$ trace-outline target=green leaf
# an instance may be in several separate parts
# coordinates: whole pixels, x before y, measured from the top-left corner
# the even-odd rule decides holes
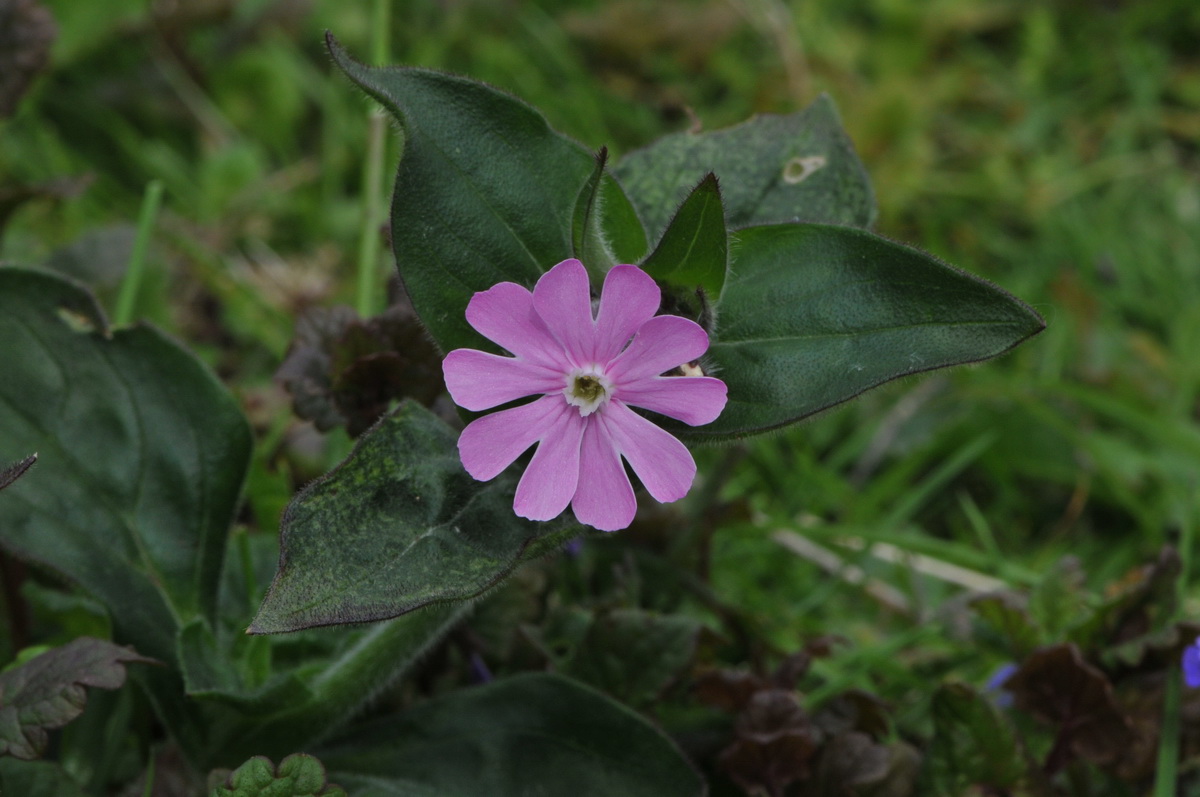
[[[624,264],[636,264],[643,258],[648,250],[648,243],[644,227],[636,211],[620,185],[607,171],[600,185],[600,223],[604,238],[616,262]]]
[[[643,264],[644,270],[656,279],[671,285],[690,290],[700,287],[706,292],[710,300],[715,302],[720,295],[728,268],[728,239],[720,190],[716,176],[709,172],[691,192],[679,208],[654,251]]]
[[[213,638],[206,628],[193,623],[181,636],[181,659],[189,698],[207,707],[220,710],[222,731],[219,749],[209,750],[205,760],[225,760],[250,748],[277,757],[298,749],[306,749],[343,727],[369,700],[400,678],[472,610],[466,601],[428,607],[388,622],[357,627],[313,631],[282,638],[253,638],[249,641],[269,645],[277,659],[273,676],[258,685],[239,671],[236,653]],[[290,665],[279,650],[290,640],[308,654]],[[332,650],[313,653],[332,641],[336,643]]]
[[[125,665],[131,662],[153,662],[131,650],[95,638],[78,638],[60,647],[45,652],[18,666],[0,673],[0,756],[9,755],[28,760],[39,757],[45,750],[49,730],[63,727],[82,713],[87,701],[86,688],[116,689],[123,685],[126,676]]]
[[[484,340],[465,323],[464,311],[471,296],[504,280],[532,286],[540,275],[559,262],[572,256],[572,233],[576,202],[595,165],[589,152],[552,129],[535,109],[500,91],[465,78],[418,68],[371,68],[351,60],[331,36],[326,39],[335,62],[361,88],[385,106],[399,122],[404,138],[392,206],[392,238],[399,270],[417,312],[443,350],[465,347],[482,348]],[[603,177],[600,206],[605,215],[601,225],[616,257],[634,262],[645,250],[645,235],[627,198],[610,176]]]
[[[592,618],[582,639],[564,664],[563,671],[630,705],[639,706],[649,705],[692,663],[701,626],[695,619],[679,615],[663,615],[636,609],[625,609],[599,613]]]
[[[1030,590],[1029,601],[1029,611],[1036,625],[1047,640],[1061,640],[1068,630],[1087,625],[1096,610],[1092,596],[1087,587],[1086,575],[1077,557],[1068,555],[1053,564]]]
[[[596,165],[576,199],[572,223],[572,247],[574,256],[583,263],[593,282],[602,282],[603,276],[616,263],[608,250],[600,223],[600,209],[601,201],[599,189],[604,177],[608,152],[606,147],[602,147],[595,157]]]
[[[867,175],[840,123],[835,106],[827,95],[821,95],[810,107],[786,116],[762,115],[729,129],[706,133],[680,133],[664,137],[644,148],[628,154],[614,167],[652,237],[662,230],[689,188],[711,171],[722,181],[727,223],[732,227],[798,221],[870,226],[876,214],[874,198]]]
[[[205,621],[198,618],[181,630],[179,637],[179,660],[187,694],[193,698],[224,703],[249,714],[261,715],[271,711],[299,708],[314,699],[307,680],[294,671],[276,672],[266,683],[255,684],[245,671],[243,652],[234,650],[232,644],[225,640],[219,641]],[[263,639],[249,639],[261,645],[269,644]]]
[[[22,797],[88,797],[82,787],[57,762],[27,761],[0,757],[0,795],[18,795]]]
[[[250,455],[251,434],[236,402],[199,361],[159,331],[144,325],[109,331],[96,302],[79,286],[43,272],[0,268],[0,415],[0,451],[39,451],[39,466],[0,494],[0,546],[19,557],[36,562],[76,582],[104,603],[113,617],[116,638],[157,659],[173,662],[176,629],[182,618],[213,617],[225,540]]]
[[[719,325],[704,368],[727,383],[730,397],[723,414],[712,424],[694,429],[677,424],[670,426],[680,436],[699,439],[743,436],[788,425],[895,378],[948,366],[984,360],[1002,353],[1045,328],[1041,317],[1021,301],[988,282],[951,267],[922,252],[855,228],[797,224],[746,228],[735,235],[736,260],[718,306]]]
[[[692,797],[706,793],[704,784],[667,737],[634,712],[573,681],[550,674],[525,674],[468,690],[459,691],[418,705],[399,716],[364,725],[318,752],[334,778],[351,790],[373,786],[377,795],[427,794],[442,797],[504,797],[535,794],[607,797]]]
[[[1139,655],[1139,648],[1150,642],[1158,632],[1166,630],[1177,616],[1178,592],[1177,586],[1182,566],[1181,558],[1174,548],[1166,545],[1153,563],[1136,567],[1104,590],[1104,599],[1092,613],[1083,613],[1069,632],[1069,639],[1085,650],[1098,647],[1103,649],[1118,643],[1122,656]]]
[[[512,510],[513,485],[506,477],[478,483],[461,467],[454,431],[422,406],[407,401],[361,438],[346,462],[299,493],[285,512],[281,532],[281,554],[278,572],[250,629],[251,633],[272,633],[331,624],[391,618],[430,603],[473,598],[499,581],[523,560],[540,555],[579,532],[579,527],[565,519],[539,524],[518,518]]]
[[[985,627],[1001,638],[1010,656],[1017,660],[1023,659],[1041,643],[1042,637],[1029,612],[1025,600],[1019,595],[1009,592],[1000,592],[979,597],[972,600],[970,604]]]
[[[968,792],[968,786],[982,786],[987,790],[1005,793],[1025,776],[1026,766],[1012,725],[991,702],[964,684],[950,683],[941,685],[933,696],[932,710],[935,732],[929,749],[927,775],[932,782],[935,794],[956,796]]]
[[[617,262],[617,256],[613,253],[604,225],[606,219],[616,221],[621,228],[636,229],[641,238],[641,242],[634,242],[634,246],[624,248],[635,258],[640,257],[646,246],[646,236],[641,232],[642,226],[628,201],[622,202],[623,196],[617,198],[617,209],[626,211],[624,219],[621,214],[606,214],[608,194],[614,187],[619,194],[620,188],[612,179],[606,179],[605,165],[608,161],[608,146],[602,146],[596,154],[596,166],[575,201],[575,214],[571,221],[571,249],[587,270],[594,283],[604,282],[604,276]]]
[[[276,768],[269,759],[259,755],[250,759],[231,774],[224,786],[213,790],[212,797],[346,797],[346,793],[341,787],[327,783],[325,769],[318,759],[303,753],[287,756]]]

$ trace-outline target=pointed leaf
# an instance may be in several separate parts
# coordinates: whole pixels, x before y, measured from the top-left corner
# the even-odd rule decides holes
[[[703,782],[668,739],[636,713],[571,680],[548,674],[525,674],[418,704],[398,717],[363,725],[318,752],[334,779],[351,790],[373,786],[384,795],[435,794],[441,797],[516,797],[535,793],[579,797],[694,797],[705,793]]]
[[[589,152],[551,128],[537,110],[500,91],[468,79],[418,68],[371,68],[353,61],[330,36],[327,41],[336,64],[358,85],[387,108],[398,120],[405,139],[392,204],[392,234],[398,267],[415,309],[443,350],[484,346],[483,339],[468,326],[463,313],[472,295],[505,280],[530,286],[549,268],[572,255],[572,226],[578,194],[595,167]],[[603,177],[601,208],[608,218],[601,224],[617,258],[639,257],[645,249],[645,236],[626,197],[610,176]]]
[[[181,658],[189,699],[205,706],[223,708],[221,749],[210,754],[208,760],[225,760],[250,748],[276,758],[298,749],[307,749],[343,726],[373,698],[404,675],[471,612],[470,602],[456,602],[427,607],[387,622],[358,627],[303,632],[310,651],[299,664],[287,667],[286,660],[274,662],[275,673],[264,684],[255,685],[238,672],[234,656],[201,628],[189,625],[181,639]],[[310,652],[333,639],[339,644],[322,656]],[[255,637],[250,641],[265,644],[283,647],[283,639]]]
[[[600,613],[593,617],[581,641],[565,664],[564,672],[583,681],[628,704],[639,707],[651,704],[693,661],[701,625],[695,619],[679,615],[662,615],[643,610],[623,609]]]
[[[637,264],[648,252],[648,243],[644,227],[636,211],[621,186],[612,175],[611,171],[606,171],[600,186],[600,224],[604,239],[616,263],[625,264]]]
[[[1067,630],[1086,624],[1095,610],[1093,597],[1088,587],[1086,575],[1078,558],[1068,554],[1046,569],[1042,577],[1031,589],[1028,602],[1030,614],[1045,638],[1052,640],[1061,639]]]
[[[1070,631],[1070,639],[1083,649],[1104,648],[1120,644],[1124,655],[1136,654],[1137,646],[1129,644],[1140,639],[1147,641],[1154,633],[1166,629],[1177,614],[1178,591],[1177,585],[1182,566],[1179,554],[1173,547],[1167,546],[1161,549],[1155,562],[1135,568],[1105,589],[1103,602],[1089,614],[1085,614]]]
[[[540,554],[580,532],[577,525],[564,519],[539,524],[518,518],[512,510],[513,484],[504,476],[487,483],[474,481],[461,466],[454,431],[425,408],[407,401],[362,438],[346,461],[300,493],[287,508],[282,524],[280,564],[273,583],[250,629],[251,633],[271,633],[323,625],[391,618],[433,602],[465,599],[479,594],[508,574],[523,559]]]
[[[934,793],[941,795],[961,795],[971,786],[982,787],[985,792],[1006,793],[1024,777],[1026,768],[1014,728],[992,703],[965,684],[949,683],[938,688],[933,697],[932,710],[935,731],[928,755],[928,777],[932,781]]]
[[[268,712],[298,708],[312,701],[313,695],[306,678],[300,677],[295,671],[277,672],[265,683],[255,686],[249,684],[235,652],[230,649],[231,645],[222,645],[205,622],[199,617],[181,630],[179,638],[179,660],[187,694],[192,698],[224,703],[250,714],[262,715]]]
[[[605,146],[596,153],[594,170],[580,190],[575,203],[572,221],[572,255],[583,262],[592,280],[597,282],[614,264],[611,254],[606,249],[599,223],[599,189],[604,175],[608,152]]]
[[[216,787],[212,797],[346,797],[346,792],[341,787],[327,783],[325,770],[319,759],[303,754],[295,754],[283,759],[277,768],[264,756],[255,756],[231,773],[224,786]]]
[[[725,281],[728,264],[728,239],[720,189],[716,177],[710,172],[691,192],[680,207],[654,251],[643,264],[644,270],[656,279],[671,285],[690,290],[701,287],[712,301],[717,301]]]
[[[76,582],[103,602],[113,616],[116,638],[163,662],[173,660],[177,618],[213,614],[225,540],[249,458],[251,435],[236,402],[198,360],[160,332],[143,324],[110,332],[95,301],[77,285],[44,273],[8,268],[0,269],[0,413],[0,451],[39,451],[39,466],[0,494],[0,545],[13,554],[36,562]]]
[[[718,307],[719,325],[704,368],[726,381],[730,397],[724,412],[714,423],[694,429],[673,425],[677,435],[695,438],[735,437],[788,425],[895,378],[947,366],[984,360],[1002,353],[1044,328],[1044,321],[1024,303],[990,283],[949,266],[924,253],[854,228],[796,224],[747,228],[736,235],[736,261]]]
[[[662,230],[689,188],[708,172],[715,173],[722,183],[727,223],[732,227],[798,221],[870,226],[875,218],[875,201],[867,175],[840,123],[835,106],[827,95],[822,95],[806,109],[786,116],[762,115],[731,128],[708,133],[681,133],[663,137],[645,148],[628,154],[614,168],[652,237]]]
[[[1000,592],[974,598],[970,603],[979,618],[988,630],[1000,637],[1014,659],[1023,659],[1036,648],[1041,641],[1041,635],[1033,621],[1023,596],[1009,592]]]
[[[86,688],[118,689],[125,681],[125,664],[132,662],[153,662],[131,650],[99,639],[78,638],[63,646],[47,651],[18,666],[0,673],[0,756],[9,755],[28,760],[39,757],[45,751],[48,730],[62,727],[82,713],[87,700]]]

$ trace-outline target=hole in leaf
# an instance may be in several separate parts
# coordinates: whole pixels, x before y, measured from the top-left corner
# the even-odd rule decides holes
[[[827,161],[825,156],[815,155],[806,157],[797,157],[790,160],[785,164],[783,171],[783,181],[789,184],[798,184],[826,165]]]

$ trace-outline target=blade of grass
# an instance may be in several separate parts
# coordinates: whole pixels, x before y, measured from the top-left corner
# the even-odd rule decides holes
[[[360,317],[365,318],[376,313],[378,285],[380,275],[379,256],[381,239],[380,230],[383,220],[383,164],[385,156],[386,130],[385,112],[378,106],[370,111],[369,120],[367,150],[363,180],[363,225],[361,229],[357,274],[356,308]],[[374,0],[372,11],[372,33],[371,52],[376,65],[385,65],[390,59],[388,36],[390,25],[390,0]]]
[[[866,593],[885,607],[905,617],[912,617],[915,612],[903,593],[887,584],[866,575],[862,569],[845,561],[838,555],[789,530],[777,530],[771,533],[771,539],[789,551],[813,563],[831,575],[836,576],[848,583],[857,586],[861,586]]]
[[[163,183],[158,180],[152,180],[147,184],[140,212],[135,240],[128,267],[122,280],[114,317],[114,325],[121,326],[131,323],[138,290],[144,275],[145,260],[150,240],[161,203],[163,192]]]
[[[874,542],[869,544],[860,538],[846,538],[840,543],[853,551],[864,551],[879,560],[904,567],[921,574],[962,587],[970,591],[983,593],[998,590],[1009,586],[1007,582],[981,573],[976,570],[949,563],[940,558],[911,552],[900,546],[885,542]]]
[[[956,496],[966,518],[977,538],[981,546],[989,556],[999,560],[1002,555],[1000,551],[990,524],[985,516],[969,493],[961,489]]]
[[[931,497],[937,494],[953,479],[986,452],[988,448],[996,442],[998,436],[990,431],[978,436],[964,445],[943,462],[921,482],[911,487],[899,498],[894,507],[881,522],[882,527],[896,527],[910,520]]]
[[[365,318],[374,314],[376,310],[379,278],[380,274],[379,261],[381,237],[380,230],[383,218],[381,197],[386,124],[383,109],[376,108],[371,111],[368,130],[367,155],[364,171],[363,221],[360,237],[357,276],[356,308],[360,317]]]
[[[1011,585],[1031,585],[1038,582],[1041,577],[1035,569],[1003,559],[997,560],[989,554],[960,543],[931,537],[920,527],[912,524],[896,527],[856,524],[805,525],[805,534],[822,542],[835,545],[843,544],[845,540],[857,538],[869,544],[880,542],[888,543],[905,552],[920,554],[970,570],[996,576]]]
[[[1180,708],[1182,671],[1179,666],[1168,668],[1167,681],[1164,693],[1164,709],[1162,729],[1159,744],[1153,797],[1172,797],[1176,796],[1177,765],[1179,752]]]

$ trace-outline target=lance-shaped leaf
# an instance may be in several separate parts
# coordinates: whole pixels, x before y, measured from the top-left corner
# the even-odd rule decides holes
[[[1026,769],[1021,748],[1012,725],[990,701],[965,684],[949,683],[941,686],[933,695],[932,710],[935,732],[930,748],[926,776],[933,792],[939,795],[961,795],[972,785],[1005,794],[1025,776]]]
[[[1023,596],[1010,592],[998,592],[981,596],[972,600],[970,604],[986,630],[995,635],[1006,645],[1011,656],[1016,659],[1022,659],[1035,649],[1041,641],[1042,635],[1028,611],[1027,602]]]
[[[835,106],[828,96],[822,95],[805,110],[785,116],[763,115],[728,129],[707,133],[680,133],[667,136],[624,157],[613,170],[626,189],[652,237],[662,230],[690,187],[711,171],[721,179],[727,220],[731,227],[798,221],[843,224],[866,227],[875,220],[875,203],[868,177],[840,123]]]
[[[619,187],[606,173],[608,150],[603,146],[595,156],[595,168],[580,191],[576,200],[572,222],[572,254],[585,265],[594,284],[601,285],[604,276],[611,267],[619,262],[633,263],[645,248],[645,241],[641,226],[632,207],[624,197]],[[612,229],[629,231],[633,235],[622,235],[618,241],[624,259],[619,261],[604,225]]]
[[[38,563],[76,582],[104,603],[113,617],[116,638],[159,660],[172,661],[178,620],[200,614],[212,618],[226,537],[248,461],[251,443],[248,427],[234,399],[196,358],[157,330],[143,324],[110,332],[94,299],[77,285],[42,272],[0,268],[0,365],[0,451],[39,451],[39,465],[0,494],[0,545],[13,554]]]
[[[153,662],[131,650],[100,639],[80,637],[61,647],[49,650],[0,674],[0,756],[8,755],[27,760],[38,758],[44,751],[48,740],[47,731],[64,726],[82,713],[87,701],[86,688],[118,689],[125,682],[127,662]]]
[[[616,263],[606,244],[600,224],[601,204],[600,186],[603,182],[608,154],[607,147],[602,147],[595,156],[595,168],[580,191],[576,200],[572,221],[572,254],[583,263],[593,282],[602,283],[604,274]]]
[[[696,797],[706,792],[703,782],[668,739],[636,713],[571,680],[548,674],[526,674],[432,700],[414,707],[399,716],[361,726],[317,753],[335,780],[351,791],[373,785],[382,794],[434,794],[449,797],[516,797],[529,794],[568,795],[575,797]]]
[[[701,627],[697,620],[681,615],[662,615],[639,609],[617,609],[592,615],[586,630],[562,666],[564,672],[599,689],[629,705],[640,707],[652,704],[673,681],[692,665]]]
[[[565,519],[539,524],[518,518],[512,511],[513,484],[503,476],[489,483],[477,482],[461,467],[454,430],[421,406],[407,401],[362,438],[346,461],[298,495],[284,512],[279,570],[250,629],[251,633],[271,633],[323,625],[391,618],[432,602],[465,599],[479,594],[504,577],[523,559],[539,555],[579,533],[579,527]]]
[[[710,425],[694,428],[673,425],[676,434],[695,439],[741,436],[784,426],[846,400],[892,379],[941,367],[984,360],[1007,351],[1045,326],[1041,318],[1029,306],[992,284],[951,267],[926,254],[856,228],[793,224],[747,228],[738,233],[734,247],[736,259],[719,305],[719,327],[708,355],[708,369],[727,383],[730,398],[722,415]]]
[[[654,251],[643,264],[643,269],[657,280],[688,290],[703,289],[710,301],[717,301],[725,281],[728,264],[728,239],[720,190],[716,176],[709,172],[692,191],[679,208]]]
[[[214,637],[202,623],[192,623],[180,636],[180,658],[189,699],[220,711],[222,732],[219,749],[210,750],[205,760],[226,760],[250,748],[276,758],[298,749],[307,749],[345,725],[368,701],[402,677],[472,610],[468,601],[431,605],[390,621],[357,627],[306,632],[304,642],[310,652],[305,659],[289,668],[277,651],[285,644],[281,637],[253,637],[245,641],[276,649],[273,675],[262,684],[255,684],[239,669],[236,654]],[[332,651],[316,656],[311,651],[335,641]]]
[[[399,271],[418,314],[443,350],[465,347],[493,349],[465,322],[464,311],[471,296],[504,280],[531,286],[544,271],[572,255],[572,228],[576,201],[596,163],[582,146],[551,129],[539,112],[523,102],[483,84],[464,78],[419,68],[371,68],[355,62],[329,37],[329,48],[338,66],[358,85],[387,108],[398,121],[405,138],[392,203],[392,239]],[[611,176],[605,176],[600,192],[600,227],[617,260],[634,263],[646,251],[645,235],[630,204]]]
[[[346,793],[341,787],[327,783],[325,769],[319,760],[309,755],[295,754],[283,759],[277,768],[269,759],[256,755],[231,773],[223,786],[218,786],[213,793],[213,797],[346,797]]]

